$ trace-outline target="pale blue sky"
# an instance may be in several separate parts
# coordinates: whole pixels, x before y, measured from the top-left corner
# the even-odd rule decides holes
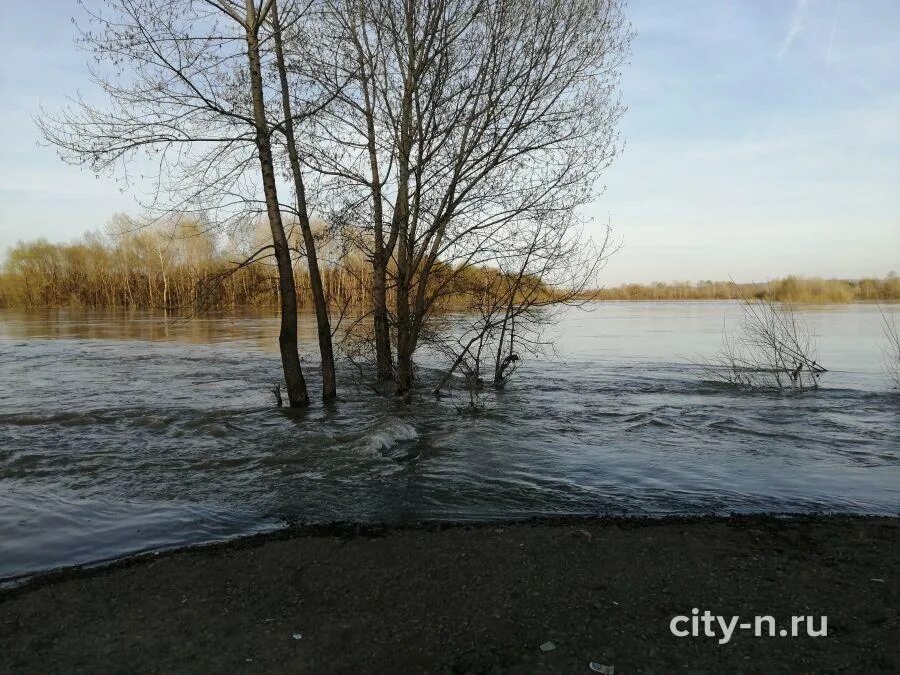
[[[854,277],[900,271],[900,3],[896,0],[631,0],[627,9],[636,31],[632,61],[624,73],[623,94],[629,110],[621,126],[627,148],[605,177],[607,191],[589,211],[600,221],[611,223],[626,245],[611,261],[604,279],[608,285],[628,281],[722,279],[761,280],[790,273]],[[74,0],[36,0],[30,3],[0,3],[0,250],[25,237],[68,240],[103,226],[115,211],[138,211],[134,201],[109,177],[97,178],[60,162],[52,149],[38,146],[38,134],[30,118],[40,107],[57,108],[66,94],[90,90],[84,54],[74,49],[71,17],[79,12]]]

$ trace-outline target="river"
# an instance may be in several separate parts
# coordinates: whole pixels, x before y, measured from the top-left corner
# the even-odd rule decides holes
[[[485,520],[554,515],[653,515],[746,512],[823,512],[897,514],[900,509],[900,399],[882,369],[879,308],[861,304],[807,308],[800,312],[818,338],[820,362],[830,369],[815,391],[736,391],[707,381],[694,365],[721,347],[723,325],[733,326],[741,308],[730,302],[629,303],[610,302],[567,312],[554,330],[558,354],[526,362],[504,392],[486,394],[479,409],[468,409],[465,397],[437,399],[425,393],[406,404],[376,396],[350,365],[340,366],[341,402],[304,411],[275,410],[270,388],[280,378],[276,317],[257,313],[175,320],[156,312],[109,312],[76,310],[0,311],[0,578],[8,580],[65,565],[94,563],[134,553],[218,540],[298,523],[341,521],[384,522]],[[312,316],[303,315],[302,348],[313,394],[318,386]],[[439,365],[425,354],[422,373]]]

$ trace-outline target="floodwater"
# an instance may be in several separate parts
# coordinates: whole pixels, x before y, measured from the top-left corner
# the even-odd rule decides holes
[[[708,382],[693,364],[719,349],[724,326],[741,313],[734,303],[606,303],[566,314],[556,329],[558,355],[525,363],[504,392],[486,394],[481,409],[469,410],[464,397],[437,400],[425,393],[408,405],[375,396],[353,367],[342,366],[341,402],[304,411],[275,410],[270,390],[281,374],[276,348],[277,318],[256,314],[173,321],[159,314],[78,311],[0,312],[0,579],[9,579],[65,565],[93,563],[137,552],[211,541],[303,522],[507,519],[541,515],[623,514],[646,515],[775,511],[897,514],[900,509],[900,401],[882,370],[880,315],[877,306],[808,307],[801,314],[818,337],[820,362],[829,368],[818,391],[739,392]],[[311,317],[305,316],[303,349],[312,392],[318,387]],[[426,356],[421,367],[426,378],[437,363]]]

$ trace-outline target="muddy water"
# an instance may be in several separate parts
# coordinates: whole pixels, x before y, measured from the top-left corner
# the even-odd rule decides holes
[[[740,310],[732,303],[605,303],[588,312],[570,311],[557,328],[559,356],[526,364],[504,392],[486,396],[483,409],[467,411],[463,399],[436,400],[425,394],[408,405],[375,397],[353,368],[342,366],[341,402],[300,412],[273,410],[269,387],[280,377],[274,316],[252,314],[175,321],[160,314],[68,311],[0,312],[0,578],[10,578],[63,565],[95,562],[135,552],[210,541],[299,522],[492,519],[561,514],[673,514],[741,511],[895,513],[900,512],[900,400],[882,371],[878,308],[862,305],[805,309],[802,315],[818,336],[820,361],[830,369],[818,391],[738,393],[706,381],[691,364],[719,348],[723,325],[732,323]],[[312,389],[317,386],[312,317],[303,317],[306,364]],[[438,364],[426,355],[421,366],[426,378]]]

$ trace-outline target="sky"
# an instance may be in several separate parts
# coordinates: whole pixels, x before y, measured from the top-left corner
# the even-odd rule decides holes
[[[720,280],[761,281],[790,274],[854,278],[900,271],[900,2],[894,0],[630,0],[626,10],[635,32],[631,58],[623,73],[622,96],[628,108],[620,127],[626,147],[602,179],[606,189],[585,211],[597,228],[608,222],[624,245],[610,260],[602,278],[605,286],[628,282]],[[57,110],[68,95],[91,92],[85,53],[75,48],[72,17],[81,15],[75,0],[0,2],[0,252],[22,239],[74,240],[87,231],[101,229],[115,212],[139,213],[139,207],[120,181],[63,164],[52,148],[42,146],[33,118],[43,108]]]

